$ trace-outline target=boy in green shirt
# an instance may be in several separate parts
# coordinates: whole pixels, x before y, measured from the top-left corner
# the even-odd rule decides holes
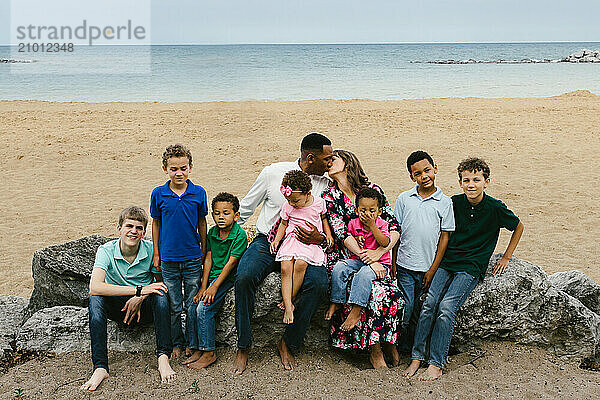
[[[492,274],[503,274],[525,228],[517,216],[500,201],[485,194],[484,190],[489,184],[490,169],[484,160],[477,158],[469,158],[461,162],[458,167],[459,183],[465,194],[452,196],[456,228],[450,239],[440,266],[432,281],[420,315],[415,335],[410,364],[403,375],[407,377],[414,376],[420,366],[421,362],[426,361],[426,349],[429,341],[428,369],[423,380],[435,380],[441,376],[446,363],[457,312],[475,287],[478,281],[485,276],[490,258],[496,246],[500,229],[505,228],[514,232],[503,256],[494,266]]]
[[[247,248],[248,242],[246,232],[236,223],[240,216],[238,199],[233,194],[221,192],[212,201],[212,216],[216,224],[207,233],[207,252],[201,286],[187,313],[190,326],[190,347],[193,351],[192,355],[183,363],[190,367],[196,369],[203,369],[216,361],[215,346],[215,317],[221,308],[227,292],[232,288],[235,282],[235,271],[239,259]]]

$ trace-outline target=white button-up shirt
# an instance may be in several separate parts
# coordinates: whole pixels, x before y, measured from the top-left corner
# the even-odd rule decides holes
[[[238,223],[242,225],[252,216],[256,208],[262,204],[256,225],[257,232],[263,234],[268,234],[271,228],[278,218],[281,207],[286,200],[280,190],[280,187],[284,176],[288,171],[295,170],[300,170],[299,161],[292,162],[282,162],[271,164],[263,169],[250,189],[245,197],[240,201],[240,217]],[[327,176],[311,175],[312,187],[311,194],[316,197],[320,197],[322,191],[326,189],[331,181]]]

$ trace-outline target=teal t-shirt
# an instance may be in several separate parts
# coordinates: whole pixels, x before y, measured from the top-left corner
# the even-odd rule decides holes
[[[122,255],[120,247],[120,239],[115,239],[98,247],[93,268],[100,268],[106,271],[105,283],[122,286],[146,286],[154,281],[153,273],[159,273],[153,266],[153,245],[151,241],[143,239],[142,238],[136,259],[130,264],[126,261]]]
[[[450,237],[447,249],[440,266],[448,271],[459,272],[466,272],[476,277],[481,277],[485,275],[490,258],[496,246],[501,227],[513,231],[519,223],[519,218],[501,201],[485,194],[479,205],[473,205],[468,201],[465,194],[456,195],[452,196],[453,207],[456,227],[454,232]]]
[[[226,239],[221,239],[218,226],[214,226],[209,229],[207,236],[207,251],[210,251],[212,256],[212,266],[209,275],[209,283],[219,276],[230,257],[241,257],[247,247],[248,241],[246,233],[235,221],[234,224]],[[233,280],[235,275],[235,270],[228,275],[227,280]]]

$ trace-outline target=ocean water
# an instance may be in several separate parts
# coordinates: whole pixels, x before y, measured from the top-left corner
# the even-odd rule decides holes
[[[372,99],[376,100],[475,96],[488,98],[507,97],[539,97],[556,95],[583,88],[600,95],[600,64],[488,64],[442,65],[422,63],[427,61],[453,59],[458,60],[471,59],[486,60],[509,59],[559,59],[584,48],[600,50],[600,42],[570,43],[432,44],[275,45],[123,46],[79,46],[71,53],[18,53],[14,47],[0,47],[0,59],[32,60],[28,63],[0,63],[0,100],[29,99],[60,101],[157,101],[161,102],[194,101],[274,100],[335,99]]]

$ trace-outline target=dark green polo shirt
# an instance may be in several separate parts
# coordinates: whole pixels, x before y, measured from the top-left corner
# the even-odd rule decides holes
[[[230,257],[241,257],[247,247],[248,242],[246,233],[235,221],[232,228],[226,239],[220,239],[218,226],[214,226],[208,231],[207,238],[207,251],[210,251],[212,255],[212,267],[209,276],[209,283],[219,276]],[[227,277],[228,280],[233,280],[235,275],[235,269]]]
[[[440,266],[448,271],[459,272],[466,272],[476,277],[481,277],[485,275],[490,258],[496,246],[501,227],[513,231],[519,223],[519,218],[501,201],[485,194],[482,200],[478,205],[471,205],[464,194],[452,196],[453,207],[456,226],[455,232],[451,234],[448,246]]]

